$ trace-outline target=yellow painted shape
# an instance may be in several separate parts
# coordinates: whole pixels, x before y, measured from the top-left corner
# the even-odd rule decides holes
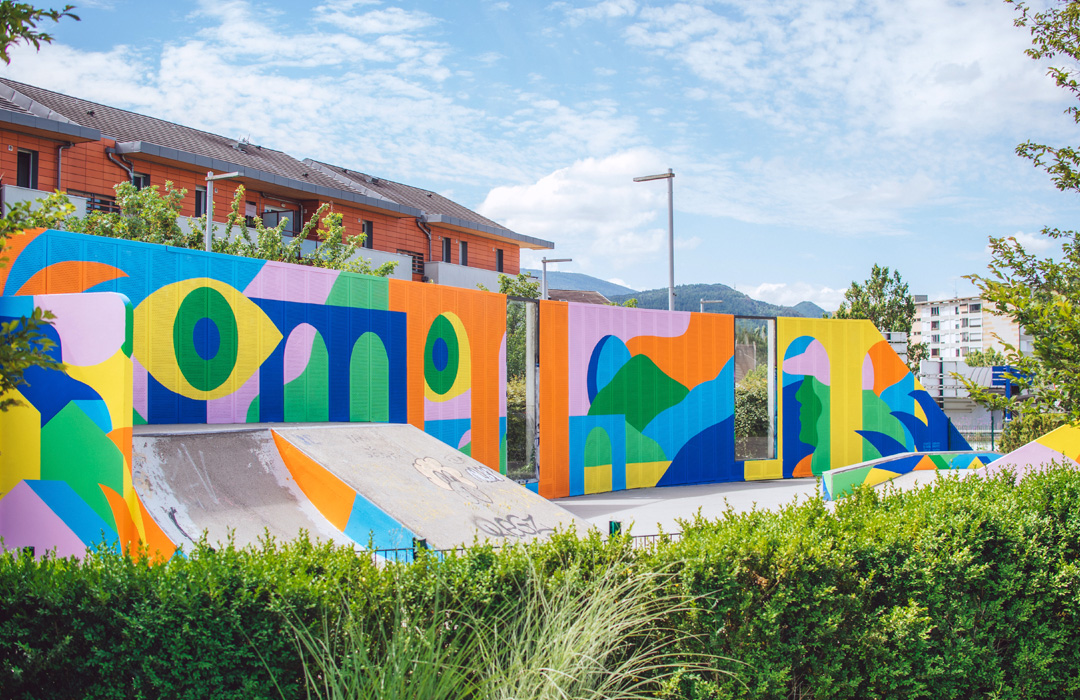
[[[132,418],[133,362],[119,349],[113,356],[98,365],[86,366],[67,365],[67,374],[75,380],[85,383],[96,391],[104,400],[112,422],[113,429],[131,427]]]
[[[452,312],[446,311],[441,314],[449,320],[455,332],[458,343],[458,364],[457,375],[453,384],[446,394],[439,395],[431,389],[425,380],[424,386],[426,399],[435,402],[446,402],[463,394],[472,387],[471,374],[472,354],[468,335],[464,325],[460,318]]]
[[[1072,425],[1064,425],[1035,440],[1040,444],[1048,448],[1061,453],[1080,463],[1080,426]]]
[[[241,292],[228,284],[207,278],[192,278],[162,287],[141,302],[134,310],[134,355],[156,380],[175,393],[195,400],[212,400],[232,394],[247,381],[280,343],[283,336],[268,316]],[[208,287],[220,293],[229,303],[237,324],[237,358],[231,374],[221,385],[211,390],[198,390],[189,383],[180,370],[173,343],[173,327],[181,302],[191,291],[202,287]]]
[[[744,462],[744,479],[748,481],[758,480],[779,479],[783,478],[783,466],[781,458],[771,460],[754,460]]]
[[[658,461],[654,462],[632,463],[626,464],[626,485],[627,489],[640,488],[648,488],[655,487],[670,465],[671,461]]]
[[[40,413],[18,390],[14,389],[7,393],[2,398],[14,398],[20,401],[21,405],[15,406],[0,415],[0,496],[6,494],[20,481],[26,479],[35,480],[40,478],[40,447],[41,419]]]
[[[584,468],[584,494],[608,492],[612,491],[612,465],[598,465]]]
[[[889,481],[899,476],[901,474],[895,472],[874,467],[869,471],[863,483],[864,485],[873,486]]]
[[[968,470],[975,469],[982,469],[985,465],[980,458],[974,457],[971,463],[967,467]]]

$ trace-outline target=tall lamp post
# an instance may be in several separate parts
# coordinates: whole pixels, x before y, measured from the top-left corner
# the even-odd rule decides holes
[[[674,174],[670,167],[666,173],[632,178],[636,182],[643,182],[664,179],[668,180],[668,223],[669,232],[668,241],[669,263],[669,311],[673,311],[675,294],[674,289],[674,256],[673,233],[673,182]]]
[[[723,300],[707,300],[703,298],[700,301],[700,312],[705,314],[705,308],[706,304],[718,304],[723,303]]]
[[[573,259],[552,259],[542,258],[542,299],[547,300],[548,298],[547,269],[547,263],[569,262]]]
[[[232,172],[218,175],[214,175],[212,171],[208,171],[206,177],[206,220],[205,243],[205,250],[210,253],[212,249],[211,241],[212,233],[212,216],[213,194],[213,181],[232,178],[240,176],[240,172]]]

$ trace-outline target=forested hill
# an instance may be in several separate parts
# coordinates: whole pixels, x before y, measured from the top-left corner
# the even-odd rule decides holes
[[[776,305],[754,299],[723,284],[692,284],[676,286],[675,309],[685,311],[700,311],[700,299],[713,300],[723,300],[721,304],[706,304],[706,312],[721,313],[745,316],[779,316],[820,318],[826,311],[812,302],[803,302],[793,307]],[[622,302],[631,298],[637,298],[639,308],[667,309],[668,300],[668,288],[662,288],[618,295],[608,297],[614,302]]]

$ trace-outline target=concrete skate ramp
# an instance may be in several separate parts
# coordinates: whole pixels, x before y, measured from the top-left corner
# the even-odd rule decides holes
[[[416,428],[406,424],[347,424],[329,427],[284,427],[273,429],[284,461],[307,496],[331,521],[344,522],[340,514],[350,508],[346,533],[362,541],[365,519],[374,512],[372,523],[379,524],[387,516],[415,537],[426,539],[429,547],[439,549],[472,543],[475,537],[496,543],[545,537],[556,528],[573,526],[583,534],[591,525],[477,461]],[[334,483],[335,478],[358,497],[349,505],[343,502],[336,505],[328,501],[345,489]],[[320,466],[334,478],[320,474]]]
[[[902,453],[822,472],[822,496],[827,500],[835,500],[851,494],[859,485],[878,486],[889,482],[900,489],[913,488],[935,480],[938,472],[955,472],[981,469],[1001,455],[992,452],[970,451],[945,451],[941,452],[916,452]]]
[[[175,544],[187,548],[206,531],[211,542],[224,542],[232,532],[238,546],[254,543],[267,532],[276,538],[292,540],[304,529],[313,537],[348,544],[355,544],[321,514],[299,488],[280,457],[269,429],[216,430],[211,432],[190,432],[190,425],[185,432],[138,433],[133,436],[133,483],[149,513]]]

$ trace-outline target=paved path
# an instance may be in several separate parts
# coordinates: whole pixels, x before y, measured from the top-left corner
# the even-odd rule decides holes
[[[553,502],[607,532],[609,520],[620,521],[624,529],[631,527],[634,535],[648,535],[663,532],[678,532],[683,529],[676,520],[692,518],[699,508],[705,517],[714,518],[724,513],[729,505],[740,513],[756,508],[773,510],[799,499],[818,498],[817,480],[808,478],[638,489],[559,499]]]

